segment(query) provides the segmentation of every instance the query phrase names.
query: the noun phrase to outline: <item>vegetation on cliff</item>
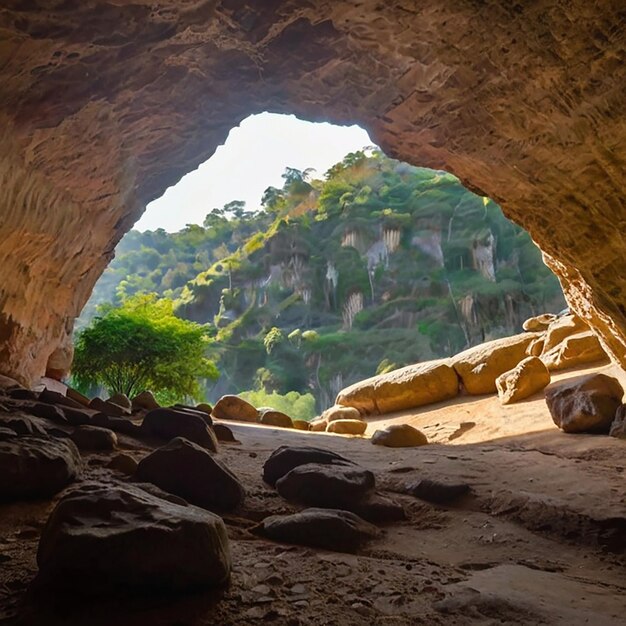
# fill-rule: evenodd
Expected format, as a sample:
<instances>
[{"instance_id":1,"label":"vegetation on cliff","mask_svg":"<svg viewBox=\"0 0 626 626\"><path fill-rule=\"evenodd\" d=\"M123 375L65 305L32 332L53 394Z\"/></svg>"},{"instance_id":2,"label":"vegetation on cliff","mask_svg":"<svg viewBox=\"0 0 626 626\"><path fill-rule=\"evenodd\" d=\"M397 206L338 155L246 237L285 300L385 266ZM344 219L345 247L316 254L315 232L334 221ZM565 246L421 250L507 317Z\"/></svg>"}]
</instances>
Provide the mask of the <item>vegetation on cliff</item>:
<instances>
[{"instance_id":1,"label":"vegetation on cliff","mask_svg":"<svg viewBox=\"0 0 626 626\"><path fill-rule=\"evenodd\" d=\"M271 393L313 393L319 406L329 404L339 389L357 380L410 363L451 355L470 345L518 331L524 319L539 312L560 310L565 304L558 282L542 262L540 253L526 232L505 218L496 203L467 191L455 177L445 172L413 167L370 150L349 154L319 181L311 171L285 170L283 188L268 188L263 197L263 211L250 212L237 200L208 213L203 226L191 225L179 233L131 231L120 243L115 260L99 282L82 318L86 321L100 302L119 302L136 293L153 293L172 301L177 316L211 326L210 358L217 363L221 376L216 384L205 389L212 399L222 393L256 389Z\"/></svg>"}]
</instances>

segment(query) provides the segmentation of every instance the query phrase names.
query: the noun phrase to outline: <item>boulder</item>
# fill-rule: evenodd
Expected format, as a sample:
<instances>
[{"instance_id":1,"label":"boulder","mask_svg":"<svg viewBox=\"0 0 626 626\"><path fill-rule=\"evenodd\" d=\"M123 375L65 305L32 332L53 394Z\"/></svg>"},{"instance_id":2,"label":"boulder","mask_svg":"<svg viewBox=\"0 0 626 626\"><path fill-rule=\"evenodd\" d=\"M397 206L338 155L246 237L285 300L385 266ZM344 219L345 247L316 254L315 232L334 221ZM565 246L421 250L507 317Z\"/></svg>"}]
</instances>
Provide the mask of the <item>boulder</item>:
<instances>
[{"instance_id":1,"label":"boulder","mask_svg":"<svg viewBox=\"0 0 626 626\"><path fill-rule=\"evenodd\" d=\"M322 418L318 418L313 420L309 423L309 430L313 432L325 432L328 425L327 420Z\"/></svg>"},{"instance_id":2,"label":"boulder","mask_svg":"<svg viewBox=\"0 0 626 626\"><path fill-rule=\"evenodd\" d=\"M214 452L217 452L217 439L203 418L187 411L170 408L160 408L149 411L145 416L141 428L145 433L159 438L168 440L178 437L182 437Z\"/></svg>"},{"instance_id":3,"label":"boulder","mask_svg":"<svg viewBox=\"0 0 626 626\"><path fill-rule=\"evenodd\" d=\"M246 401L234 395L226 395L221 397L213 408L212 417L219 419L226 419L257 423L259 415L257 409L252 405Z\"/></svg>"},{"instance_id":4,"label":"boulder","mask_svg":"<svg viewBox=\"0 0 626 626\"><path fill-rule=\"evenodd\" d=\"M361 414L382 414L416 407L450 399L458 395L458 378L447 360L441 360L412 365L356 383L342 390L337 397L335 404L357 408Z\"/></svg>"},{"instance_id":5,"label":"boulder","mask_svg":"<svg viewBox=\"0 0 626 626\"><path fill-rule=\"evenodd\" d=\"M132 406L131 400L123 393L116 393L108 398L107 402L112 403L125 409L131 410Z\"/></svg>"},{"instance_id":6,"label":"boulder","mask_svg":"<svg viewBox=\"0 0 626 626\"><path fill-rule=\"evenodd\" d=\"M265 425L286 428L293 428L293 423L291 417L279 411L269 408L258 409L259 415L259 422Z\"/></svg>"},{"instance_id":7,"label":"boulder","mask_svg":"<svg viewBox=\"0 0 626 626\"><path fill-rule=\"evenodd\" d=\"M571 368L584 364L607 360L608 357L601 344L597 336L591 331L588 331L568 336L550 350L546 350L542 351L541 358L549 370L553 371Z\"/></svg>"},{"instance_id":8,"label":"boulder","mask_svg":"<svg viewBox=\"0 0 626 626\"><path fill-rule=\"evenodd\" d=\"M7 395L12 399L21 400L28 400L37 401L39 394L29 389L21 388L15 388L9 390Z\"/></svg>"},{"instance_id":9,"label":"boulder","mask_svg":"<svg viewBox=\"0 0 626 626\"><path fill-rule=\"evenodd\" d=\"M208 426L212 426L213 422L211 416L206 414L206 412L190 406L181 404L175 404L168 408L189 413L198 417L202 419Z\"/></svg>"},{"instance_id":10,"label":"boulder","mask_svg":"<svg viewBox=\"0 0 626 626\"><path fill-rule=\"evenodd\" d=\"M77 448L70 440L43 437L23 436L0 441L0 500L17 500L52 496L80 474L81 458Z\"/></svg>"},{"instance_id":11,"label":"boulder","mask_svg":"<svg viewBox=\"0 0 626 626\"><path fill-rule=\"evenodd\" d=\"M427 437L419 430L408 424L394 424L383 429L375 431L371 438L371 443L375 445L379 445L396 448L401 447L415 447L425 445L428 443Z\"/></svg>"},{"instance_id":12,"label":"boulder","mask_svg":"<svg viewBox=\"0 0 626 626\"><path fill-rule=\"evenodd\" d=\"M536 338L537 334L528 332L517 335L491 341L478 345L458 354L452 358L454 368L460 378L467 393L471 395L487 394L496 392L496 379L505 372L513 368L526 357L526 350L530 343Z\"/></svg>"},{"instance_id":13,"label":"boulder","mask_svg":"<svg viewBox=\"0 0 626 626\"><path fill-rule=\"evenodd\" d=\"M104 413L91 409L85 408L63 407L63 412L66 420L70 425L77 426L89 424L98 416L105 417Z\"/></svg>"},{"instance_id":14,"label":"boulder","mask_svg":"<svg viewBox=\"0 0 626 626\"><path fill-rule=\"evenodd\" d=\"M613 421L610 428L609 435L620 439L626 439L626 405L622 404L617 410Z\"/></svg>"},{"instance_id":15,"label":"boulder","mask_svg":"<svg viewBox=\"0 0 626 626\"><path fill-rule=\"evenodd\" d=\"M69 436L80 450L114 450L117 446L117 435L111 430L96 426L80 426Z\"/></svg>"},{"instance_id":16,"label":"boulder","mask_svg":"<svg viewBox=\"0 0 626 626\"><path fill-rule=\"evenodd\" d=\"M619 383L615 378L602 374L590 374L561 382L552 386L546 390L546 401L554 423L565 432L570 433L591 432L608 433L612 423L622 402L623 390Z\"/></svg>"},{"instance_id":17,"label":"boulder","mask_svg":"<svg viewBox=\"0 0 626 626\"><path fill-rule=\"evenodd\" d=\"M108 429L117 432L140 438L147 433L140 426L129 419L108 416L103 413L98 412L91 420L90 425Z\"/></svg>"},{"instance_id":18,"label":"boulder","mask_svg":"<svg viewBox=\"0 0 626 626\"><path fill-rule=\"evenodd\" d=\"M329 422L341 419L349 419L358 420L362 419L361 415L358 409L348 406L335 405L323 411L321 418Z\"/></svg>"},{"instance_id":19,"label":"boulder","mask_svg":"<svg viewBox=\"0 0 626 626\"><path fill-rule=\"evenodd\" d=\"M256 530L260 534L272 540L299 545L342 552L356 552L362 544L378 536L380 532L377 528L349 511L308 508L298 513L287 515L278 515L265 518Z\"/></svg>"},{"instance_id":20,"label":"boulder","mask_svg":"<svg viewBox=\"0 0 626 626\"><path fill-rule=\"evenodd\" d=\"M389 498L376 493L372 493L361 500L343 507L369 522L374 523L385 523L406 520L406 514L402 505L394 501Z\"/></svg>"},{"instance_id":21,"label":"boulder","mask_svg":"<svg viewBox=\"0 0 626 626\"><path fill-rule=\"evenodd\" d=\"M362 420L348 419L339 419L328 423L326 430L328 432L336 434L359 435L364 434L367 428L367 423Z\"/></svg>"},{"instance_id":22,"label":"boulder","mask_svg":"<svg viewBox=\"0 0 626 626\"><path fill-rule=\"evenodd\" d=\"M279 479L296 467L310 463L358 467L355 463L344 457L331 451L319 448L307 446L279 446L270 456L263 465L263 480L273 487Z\"/></svg>"},{"instance_id":23,"label":"boulder","mask_svg":"<svg viewBox=\"0 0 626 626\"><path fill-rule=\"evenodd\" d=\"M411 495L435 504L449 504L470 493L471 489L469 485L464 483L451 483L428 479L422 479L408 486L406 491Z\"/></svg>"},{"instance_id":24,"label":"boulder","mask_svg":"<svg viewBox=\"0 0 626 626\"><path fill-rule=\"evenodd\" d=\"M108 468L115 470L127 475L133 475L136 471L138 464L134 458L127 454L121 453L114 456L107 465Z\"/></svg>"},{"instance_id":25,"label":"boulder","mask_svg":"<svg viewBox=\"0 0 626 626\"><path fill-rule=\"evenodd\" d=\"M550 324L556 320L557 316L554 314L542 314L537 316L529 318L524 322L522 326L525 331L529 331L533 332L546 330Z\"/></svg>"},{"instance_id":26,"label":"boulder","mask_svg":"<svg viewBox=\"0 0 626 626\"><path fill-rule=\"evenodd\" d=\"M130 410L114 403L108 400L104 402L100 397L95 397L90 401L89 408L93 410L101 412L111 417L126 417L130 415Z\"/></svg>"},{"instance_id":27,"label":"boulder","mask_svg":"<svg viewBox=\"0 0 626 626\"><path fill-rule=\"evenodd\" d=\"M310 428L310 424L309 422L305 420L296 419L294 420L293 421L293 428L297 430L308 431Z\"/></svg>"},{"instance_id":28,"label":"boulder","mask_svg":"<svg viewBox=\"0 0 626 626\"><path fill-rule=\"evenodd\" d=\"M151 410L160 408L159 404L155 398L152 392L148 390L145 390L133 397L131 404L131 408L134 413L141 410Z\"/></svg>"},{"instance_id":29,"label":"boulder","mask_svg":"<svg viewBox=\"0 0 626 626\"><path fill-rule=\"evenodd\" d=\"M47 437L47 431L42 420L22 414L10 413L4 415L0 415L0 426L6 428L13 430L18 435L26 435L43 437Z\"/></svg>"},{"instance_id":30,"label":"boulder","mask_svg":"<svg viewBox=\"0 0 626 626\"><path fill-rule=\"evenodd\" d=\"M71 594L82 593L105 595L114 590L154 593L194 591L222 584L228 579L231 567L231 557L225 525L219 517L199 508L174 504L130 485L86 485L63 496L53 511L42 533L37 554L39 572L34 585L40 589L66 591Z\"/></svg>"},{"instance_id":31,"label":"boulder","mask_svg":"<svg viewBox=\"0 0 626 626\"><path fill-rule=\"evenodd\" d=\"M90 399L83 394L76 390L70 387L66 387L66 397L76 402L85 408L89 408Z\"/></svg>"},{"instance_id":32,"label":"boulder","mask_svg":"<svg viewBox=\"0 0 626 626\"><path fill-rule=\"evenodd\" d=\"M213 423L212 427L211 427L218 441L225 442L240 443L235 437L232 431L228 426L221 424L217 423Z\"/></svg>"},{"instance_id":33,"label":"boulder","mask_svg":"<svg viewBox=\"0 0 626 626\"><path fill-rule=\"evenodd\" d=\"M27 412L38 417L45 418L57 423L68 423L63 409L59 406L40 402L35 402L27 409Z\"/></svg>"},{"instance_id":34,"label":"boulder","mask_svg":"<svg viewBox=\"0 0 626 626\"><path fill-rule=\"evenodd\" d=\"M563 341L568 336L590 330L586 323L582 321L579 317L573 314L567 314L557 318L555 321L550 324L545 334L544 353L548 352Z\"/></svg>"},{"instance_id":35,"label":"boulder","mask_svg":"<svg viewBox=\"0 0 626 626\"><path fill-rule=\"evenodd\" d=\"M542 360L535 356L531 356L524 359L514 368L500 375L496 380L496 385L498 392L499 399L502 404L510 404L524 399L545 388L550 382L550 373Z\"/></svg>"},{"instance_id":36,"label":"boulder","mask_svg":"<svg viewBox=\"0 0 626 626\"><path fill-rule=\"evenodd\" d=\"M245 492L240 482L228 468L213 457L202 447L181 437L177 437L164 446L154 451L139 462L136 474L138 480L152 483L167 492L183 498L193 504L211 510L229 511L238 507L243 501Z\"/></svg>"},{"instance_id":37,"label":"boulder","mask_svg":"<svg viewBox=\"0 0 626 626\"><path fill-rule=\"evenodd\" d=\"M303 465L299 465L280 478L275 485L278 492L285 499L308 506L314 506L334 508L344 508L348 505L360 501L374 489L375 483L374 475L369 471L357 466L313 463Z\"/></svg>"},{"instance_id":38,"label":"boulder","mask_svg":"<svg viewBox=\"0 0 626 626\"><path fill-rule=\"evenodd\" d=\"M213 409L213 408L210 404L206 403L201 403L195 406L196 410L202 411L203 412L209 416L211 416Z\"/></svg>"},{"instance_id":39,"label":"boulder","mask_svg":"<svg viewBox=\"0 0 626 626\"><path fill-rule=\"evenodd\" d=\"M44 388L39 395L38 400L49 404L54 404L79 409L84 408L83 405L59 392Z\"/></svg>"}]
</instances>

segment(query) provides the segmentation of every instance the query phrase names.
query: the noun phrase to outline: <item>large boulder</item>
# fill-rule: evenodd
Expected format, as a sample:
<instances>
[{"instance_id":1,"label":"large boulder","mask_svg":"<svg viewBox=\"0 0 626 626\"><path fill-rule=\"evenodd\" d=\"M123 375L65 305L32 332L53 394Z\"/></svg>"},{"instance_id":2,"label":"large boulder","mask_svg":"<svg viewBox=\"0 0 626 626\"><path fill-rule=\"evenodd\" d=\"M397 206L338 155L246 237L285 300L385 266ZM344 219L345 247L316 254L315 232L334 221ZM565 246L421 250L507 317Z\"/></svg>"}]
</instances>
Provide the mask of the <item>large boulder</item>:
<instances>
[{"instance_id":1,"label":"large boulder","mask_svg":"<svg viewBox=\"0 0 626 626\"><path fill-rule=\"evenodd\" d=\"M279 479L297 466L313 463L319 464L338 465L357 467L355 463L344 457L329 450L307 446L279 446L270 456L263 465L263 480L273 487Z\"/></svg>"},{"instance_id":2,"label":"large boulder","mask_svg":"<svg viewBox=\"0 0 626 626\"><path fill-rule=\"evenodd\" d=\"M279 494L287 500L310 506L338 508L360 501L374 489L375 483L374 475L369 471L357 466L312 463L296 467L290 471L276 482L276 488Z\"/></svg>"},{"instance_id":3,"label":"large boulder","mask_svg":"<svg viewBox=\"0 0 626 626\"><path fill-rule=\"evenodd\" d=\"M376 430L371 439L372 444L395 448L402 447L416 447L428 444L427 437L419 430L408 424L394 424L382 429Z\"/></svg>"},{"instance_id":4,"label":"large boulder","mask_svg":"<svg viewBox=\"0 0 626 626\"><path fill-rule=\"evenodd\" d=\"M554 423L565 432L572 433L586 432L603 433L608 433L617 411L622 402L623 390L619 383L615 378L602 374L593 374L564 381L554 385L546 390L546 401Z\"/></svg>"},{"instance_id":5,"label":"large boulder","mask_svg":"<svg viewBox=\"0 0 626 626\"><path fill-rule=\"evenodd\" d=\"M361 420L361 415L358 409L350 406L335 405L323 411L323 412L320 418L329 422L348 419L355 420Z\"/></svg>"},{"instance_id":6,"label":"large boulder","mask_svg":"<svg viewBox=\"0 0 626 626\"><path fill-rule=\"evenodd\" d=\"M586 331L568 336L550 350L543 350L541 354L541 358L549 370L559 370L576 367L583 364L596 362L609 359L601 344L597 336L591 331Z\"/></svg>"},{"instance_id":7,"label":"large boulder","mask_svg":"<svg viewBox=\"0 0 626 626\"><path fill-rule=\"evenodd\" d=\"M141 428L145 433L159 438L168 440L178 437L183 437L213 452L217 451L217 439L203 417L188 411L176 409L171 408L160 408L149 411L145 416Z\"/></svg>"},{"instance_id":8,"label":"large boulder","mask_svg":"<svg viewBox=\"0 0 626 626\"><path fill-rule=\"evenodd\" d=\"M80 450L109 451L117 448L117 436L112 430L96 426L86 426L77 427L71 435L72 440Z\"/></svg>"},{"instance_id":9,"label":"large boulder","mask_svg":"<svg viewBox=\"0 0 626 626\"><path fill-rule=\"evenodd\" d=\"M363 435L367 428L367 423L359 419L338 419L327 424L326 432L337 434L358 435Z\"/></svg>"},{"instance_id":10,"label":"large boulder","mask_svg":"<svg viewBox=\"0 0 626 626\"><path fill-rule=\"evenodd\" d=\"M164 446L154 451L139 462L136 474L138 480L152 483L165 491L181 497L193 504L207 509L225 511L237 508L244 499L245 492L240 482L232 472L200 446L181 437L177 437Z\"/></svg>"},{"instance_id":11,"label":"large boulder","mask_svg":"<svg viewBox=\"0 0 626 626\"><path fill-rule=\"evenodd\" d=\"M287 515L278 515L265 518L256 531L272 540L288 543L342 552L355 552L365 542L378 536L380 532L377 528L349 511L308 508L298 513Z\"/></svg>"},{"instance_id":12,"label":"large boulder","mask_svg":"<svg viewBox=\"0 0 626 626\"><path fill-rule=\"evenodd\" d=\"M258 409L259 416L258 421L263 424L271 426L286 428L293 428L293 422L290 416L286 414L268 407Z\"/></svg>"},{"instance_id":13,"label":"large boulder","mask_svg":"<svg viewBox=\"0 0 626 626\"><path fill-rule=\"evenodd\" d=\"M460 378L467 393L474 395L496 393L496 379L505 372L513 368L526 357L526 350L530 343L538 336L534 333L527 332L515 336L498 339L478 345L458 354L452 358L453 366Z\"/></svg>"},{"instance_id":14,"label":"large boulder","mask_svg":"<svg viewBox=\"0 0 626 626\"><path fill-rule=\"evenodd\" d=\"M221 397L213 408L212 416L218 419L234 420L248 422L258 422L259 411L251 404L235 395L226 395Z\"/></svg>"},{"instance_id":15,"label":"large boulder","mask_svg":"<svg viewBox=\"0 0 626 626\"><path fill-rule=\"evenodd\" d=\"M177 592L201 589L222 584L228 579L231 567L231 557L225 525L219 517L199 508L174 504L130 485L86 485L65 496L54 509L42 533L37 554L39 573L35 582L37 587L53 590L61 589L71 594L82 592L105 595L113 589L152 592Z\"/></svg>"},{"instance_id":16,"label":"large boulder","mask_svg":"<svg viewBox=\"0 0 626 626\"><path fill-rule=\"evenodd\" d=\"M554 314L543 314L529 318L525 321L522 326L525 331L535 332L539 331L543 331L547 329L551 323L555 321L558 317Z\"/></svg>"},{"instance_id":17,"label":"large boulder","mask_svg":"<svg viewBox=\"0 0 626 626\"><path fill-rule=\"evenodd\" d=\"M441 360L412 365L356 383L342 390L337 397L335 404L357 408L361 414L382 414L421 406L453 398L458 394L458 381L457 376L447 360Z\"/></svg>"},{"instance_id":18,"label":"large boulder","mask_svg":"<svg viewBox=\"0 0 626 626\"><path fill-rule=\"evenodd\" d=\"M496 380L496 386L501 404L510 404L524 399L545 388L550 382L550 373L542 360L535 356L531 356L524 359L514 368L500 375Z\"/></svg>"},{"instance_id":19,"label":"large boulder","mask_svg":"<svg viewBox=\"0 0 626 626\"><path fill-rule=\"evenodd\" d=\"M544 353L548 352L563 341L568 336L589 330L587 324L577 316L573 314L568 314L559 317L550 324L545 334Z\"/></svg>"},{"instance_id":20,"label":"large boulder","mask_svg":"<svg viewBox=\"0 0 626 626\"><path fill-rule=\"evenodd\" d=\"M81 466L81 459L78 450L72 441L64 439L24 436L4 440L0 442L0 500L16 500L51 496L58 492L79 475Z\"/></svg>"}]
</instances>

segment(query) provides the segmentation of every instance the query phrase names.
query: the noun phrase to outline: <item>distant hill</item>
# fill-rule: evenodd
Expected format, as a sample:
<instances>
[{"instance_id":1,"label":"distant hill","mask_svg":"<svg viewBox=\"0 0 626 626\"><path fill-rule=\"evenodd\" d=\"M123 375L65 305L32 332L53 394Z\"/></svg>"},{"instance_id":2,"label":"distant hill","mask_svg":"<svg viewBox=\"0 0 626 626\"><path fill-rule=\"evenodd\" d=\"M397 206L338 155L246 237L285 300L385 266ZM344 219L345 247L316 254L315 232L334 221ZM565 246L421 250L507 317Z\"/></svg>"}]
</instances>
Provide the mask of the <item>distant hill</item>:
<instances>
[{"instance_id":1,"label":"distant hill","mask_svg":"<svg viewBox=\"0 0 626 626\"><path fill-rule=\"evenodd\" d=\"M329 405L339 389L357 380L413 362L451 355L470 345L519 331L524 318L544 311L555 312L566 306L558 281L541 261L541 254L526 232L505 218L496 203L467 191L453 175L391 160L377 151L351 153L327 172L324 180L314 180L309 171L286 170L282 189L268 188L263 199L264 211L251 213L237 200L208 214L203 226L190 226L178 233L131 231L118 245L117 256L98 283L77 327L94 315L96 305L145 290L175 300L178 315L211 325L214 354L222 375L210 397L257 388L284 393L291 390L312 392L320 405Z\"/></svg>"}]
</instances>

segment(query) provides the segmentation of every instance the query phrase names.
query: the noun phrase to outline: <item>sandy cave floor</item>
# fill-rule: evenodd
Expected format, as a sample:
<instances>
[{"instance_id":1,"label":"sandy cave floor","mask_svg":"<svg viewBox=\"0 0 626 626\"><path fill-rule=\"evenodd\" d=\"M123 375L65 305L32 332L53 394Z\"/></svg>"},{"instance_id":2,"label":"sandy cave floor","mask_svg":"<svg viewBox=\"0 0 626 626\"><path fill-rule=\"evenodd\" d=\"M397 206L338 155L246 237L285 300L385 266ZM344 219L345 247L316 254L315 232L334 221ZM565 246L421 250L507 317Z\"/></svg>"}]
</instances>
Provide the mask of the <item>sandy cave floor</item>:
<instances>
[{"instance_id":1,"label":"sandy cave floor","mask_svg":"<svg viewBox=\"0 0 626 626\"><path fill-rule=\"evenodd\" d=\"M85 601L72 595L35 602L26 590L36 571L35 555L40 532L54 501L0 505L0 624L49 625L215 625L273 623L281 625L548 624L626 625L626 442L604 436L564 435L553 426L542 395L516 405L501 408L496 397L466 398L413 412L372 419L367 434L387 423L405 420L423 429L433 444L422 448L390 449L372 446L368 439L232 424L241 445L222 444L219 455L240 478L249 492L244 510L226 517L235 563L229 587L207 594L180 597L108 598ZM355 556L274 543L257 537L248 530L266 515L297 510L261 481L261 464L281 444L314 445L337 451L375 472L379 491L403 503L410 519L385 526L385 533ZM474 493L453 507L436 506L397 492L420 477L469 482ZM127 479L105 468L109 455L89 454L83 479L113 482ZM121 436L121 448L139 459L151 449L147 444ZM556 379L579 375L591 369L560 374Z\"/></svg>"}]
</instances>

